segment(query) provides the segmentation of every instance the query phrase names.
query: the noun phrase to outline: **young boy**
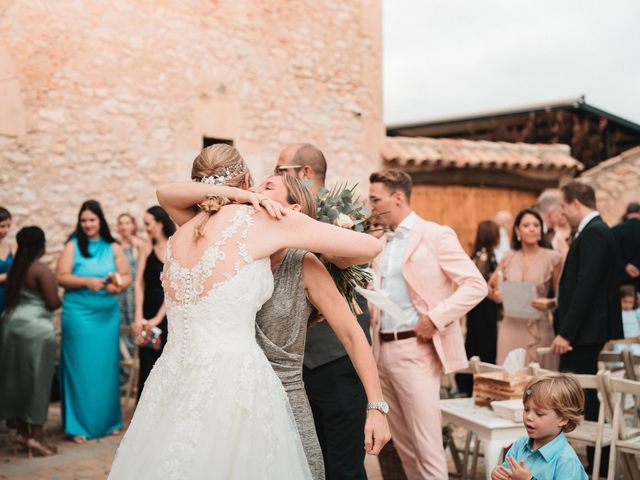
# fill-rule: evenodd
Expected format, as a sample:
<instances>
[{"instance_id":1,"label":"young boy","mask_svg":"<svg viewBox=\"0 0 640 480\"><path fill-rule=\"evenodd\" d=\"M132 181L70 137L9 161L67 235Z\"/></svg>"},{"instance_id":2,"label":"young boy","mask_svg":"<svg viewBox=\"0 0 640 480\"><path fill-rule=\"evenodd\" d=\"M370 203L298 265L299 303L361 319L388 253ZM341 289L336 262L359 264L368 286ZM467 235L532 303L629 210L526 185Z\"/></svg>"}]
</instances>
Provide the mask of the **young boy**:
<instances>
[{"instance_id":1,"label":"young boy","mask_svg":"<svg viewBox=\"0 0 640 480\"><path fill-rule=\"evenodd\" d=\"M523 421L528 435L517 440L508 451L505 462L494 469L491 476L492 480L550 480L555 479L570 480L587 480L586 471L563 433L573 431L581 420L584 407L584 393L576 379L569 375L558 375L556 376L547 376L532 380L526 387L523 397L524 408Z\"/></svg>"}]
</instances>

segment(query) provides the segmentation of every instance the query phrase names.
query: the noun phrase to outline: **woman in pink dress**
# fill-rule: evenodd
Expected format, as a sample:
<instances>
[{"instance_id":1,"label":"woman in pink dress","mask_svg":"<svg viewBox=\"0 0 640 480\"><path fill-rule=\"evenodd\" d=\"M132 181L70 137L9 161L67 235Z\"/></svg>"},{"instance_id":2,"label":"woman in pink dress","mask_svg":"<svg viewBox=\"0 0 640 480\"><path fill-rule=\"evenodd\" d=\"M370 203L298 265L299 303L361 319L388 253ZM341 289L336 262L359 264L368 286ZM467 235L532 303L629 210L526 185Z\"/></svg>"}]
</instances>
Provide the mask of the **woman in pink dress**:
<instances>
[{"instance_id":1,"label":"woman in pink dress","mask_svg":"<svg viewBox=\"0 0 640 480\"><path fill-rule=\"evenodd\" d=\"M548 247L544 241L542 233L542 219L537 211L530 209L523 209L518 214L514 222L512 238L512 248L503 258L489 281L490 293L493 299L502 302L502 294L500 290L500 281L525 282L535 285L537 294L541 298L546 298L557 285L562 263L562 255ZM517 348L524 348L526 352L525 364L539 360L536 349L540 347L549 347L554 337L550 314L546 307L552 303L548 302L537 302L532 305L540 310L539 316L534 319L518 318L505 315L498 333L497 354L496 363L501 364L509 352Z\"/></svg>"}]
</instances>

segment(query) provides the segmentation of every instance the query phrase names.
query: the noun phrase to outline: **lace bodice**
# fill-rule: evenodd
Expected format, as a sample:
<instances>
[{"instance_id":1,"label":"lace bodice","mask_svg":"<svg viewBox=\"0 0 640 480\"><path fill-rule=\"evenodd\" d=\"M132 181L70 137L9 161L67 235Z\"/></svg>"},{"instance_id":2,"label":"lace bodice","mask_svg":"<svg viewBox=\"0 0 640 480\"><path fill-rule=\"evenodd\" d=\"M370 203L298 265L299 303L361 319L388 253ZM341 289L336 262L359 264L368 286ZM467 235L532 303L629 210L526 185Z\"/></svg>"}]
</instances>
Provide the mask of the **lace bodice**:
<instances>
[{"instance_id":1,"label":"lace bodice","mask_svg":"<svg viewBox=\"0 0 640 480\"><path fill-rule=\"evenodd\" d=\"M168 356L179 352L181 360L199 361L208 358L209 354L227 348L238 349L255 347L254 331L255 315L265 301L271 296L273 289L273 280L268 257L257 261L252 259L244 242L249 234L253 221L251 207L239 207L218 239L206 248L200 258L191 266L183 266L175 257L172 251L172 239L168 241L165 267L162 276L169 327L169 336L166 348Z\"/></svg>"}]
</instances>

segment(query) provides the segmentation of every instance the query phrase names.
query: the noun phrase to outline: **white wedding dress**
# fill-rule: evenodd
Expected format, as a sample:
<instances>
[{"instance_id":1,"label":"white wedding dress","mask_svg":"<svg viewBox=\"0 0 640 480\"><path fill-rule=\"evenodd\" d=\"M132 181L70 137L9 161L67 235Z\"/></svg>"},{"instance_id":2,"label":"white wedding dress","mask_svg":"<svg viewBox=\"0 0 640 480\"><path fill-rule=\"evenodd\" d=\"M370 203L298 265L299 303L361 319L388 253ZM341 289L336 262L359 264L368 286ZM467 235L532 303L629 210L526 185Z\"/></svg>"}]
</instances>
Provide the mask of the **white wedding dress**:
<instances>
[{"instance_id":1,"label":"white wedding dress","mask_svg":"<svg viewBox=\"0 0 640 480\"><path fill-rule=\"evenodd\" d=\"M230 206L218 212L226 226L219 240L208 247L195 265L185 269L172 255L169 241L163 280L169 327L168 342L147 381L130 426L117 451L109 477L113 480L196 480L311 479L311 475L284 389L255 339L255 315L272 293L273 283L269 257L253 262L244 244L252 224L252 207Z\"/></svg>"}]
</instances>

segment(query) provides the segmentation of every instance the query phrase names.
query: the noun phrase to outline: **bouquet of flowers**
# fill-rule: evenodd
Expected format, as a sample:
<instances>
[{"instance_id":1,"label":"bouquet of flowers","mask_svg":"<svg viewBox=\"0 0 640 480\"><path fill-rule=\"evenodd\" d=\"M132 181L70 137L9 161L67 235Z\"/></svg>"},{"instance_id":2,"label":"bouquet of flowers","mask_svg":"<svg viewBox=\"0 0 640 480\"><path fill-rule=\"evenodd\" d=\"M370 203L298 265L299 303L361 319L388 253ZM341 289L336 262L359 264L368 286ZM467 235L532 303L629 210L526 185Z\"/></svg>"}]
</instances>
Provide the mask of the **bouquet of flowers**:
<instances>
[{"instance_id":1,"label":"bouquet of flowers","mask_svg":"<svg viewBox=\"0 0 640 480\"><path fill-rule=\"evenodd\" d=\"M317 217L319 221L354 230L358 232L365 233L370 231L372 219L376 217L371 215L371 210L365 207L364 202L353 195L357 184L350 188L345 183L334 186L331 190L324 188L319 191L317 197ZM365 266L356 265L343 270L330 263L326 266L342 296L346 299L351 310L354 315L363 314L356 300L356 286L366 288L373 278Z\"/></svg>"}]
</instances>

